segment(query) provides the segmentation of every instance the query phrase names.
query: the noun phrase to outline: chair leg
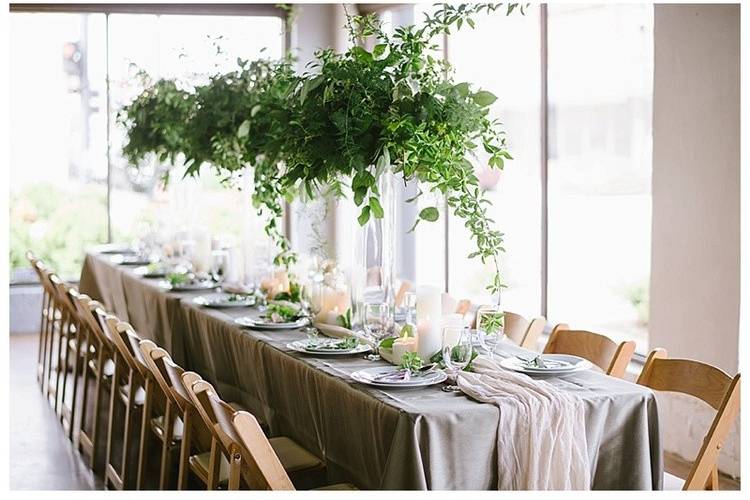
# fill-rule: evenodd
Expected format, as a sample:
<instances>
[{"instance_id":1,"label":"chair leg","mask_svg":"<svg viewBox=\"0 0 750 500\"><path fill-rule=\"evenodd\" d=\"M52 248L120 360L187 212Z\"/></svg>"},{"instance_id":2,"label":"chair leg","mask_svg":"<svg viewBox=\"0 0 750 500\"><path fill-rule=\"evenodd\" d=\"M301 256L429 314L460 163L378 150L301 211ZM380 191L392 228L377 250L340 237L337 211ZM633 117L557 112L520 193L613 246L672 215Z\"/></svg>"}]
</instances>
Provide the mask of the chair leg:
<instances>
[{"instance_id":1,"label":"chair leg","mask_svg":"<svg viewBox=\"0 0 750 500\"><path fill-rule=\"evenodd\" d=\"M124 437L123 441L122 462L120 476L123 485L123 489L127 489L127 480L128 478L130 453L132 424L134 403L134 396L136 391L136 387L134 387L134 377L131 369L128 383L129 389L127 402L125 412Z\"/></svg>"},{"instance_id":2,"label":"chair leg","mask_svg":"<svg viewBox=\"0 0 750 500\"><path fill-rule=\"evenodd\" d=\"M115 371L113 375L110 391L110 398L107 431L106 459L105 462L105 485L110 479L111 472L109 471L114 468L111 466L113 446L113 438L115 411L115 406L119 381L119 369L115 359Z\"/></svg>"},{"instance_id":3,"label":"chair leg","mask_svg":"<svg viewBox=\"0 0 750 500\"><path fill-rule=\"evenodd\" d=\"M67 344L67 334L66 336L67 325L63 317L61 318L60 325L60 330L58 338L57 367L55 381L55 399L54 408L59 417L62 418L62 413L61 406L59 402L61 398L60 383L62 374L65 369L63 366L63 346ZM63 380L63 386L62 390L64 393L64 377Z\"/></svg>"},{"instance_id":4,"label":"chair leg","mask_svg":"<svg viewBox=\"0 0 750 500\"><path fill-rule=\"evenodd\" d=\"M90 345L91 340L88 327L85 330L86 341L85 343L87 347L84 350L81 369L81 381L82 385L81 390L81 407L78 429L79 440L78 444L79 452L82 449L84 436L88 437L85 428L87 420L88 410L89 390L88 375L89 373L88 366L90 355ZM90 439L88 444L92 445L91 453L92 457L94 453L93 445L93 441ZM96 352L100 351L101 347L99 345Z\"/></svg>"},{"instance_id":5,"label":"chair leg","mask_svg":"<svg viewBox=\"0 0 750 500\"><path fill-rule=\"evenodd\" d=\"M79 382L79 355L80 357L82 347L88 348L88 345L84 341L82 333L77 327L76 340L72 349L73 353L72 394L70 409L69 428L68 437L71 442L74 440L74 433L76 418L76 414Z\"/></svg>"},{"instance_id":6,"label":"chair leg","mask_svg":"<svg viewBox=\"0 0 750 500\"><path fill-rule=\"evenodd\" d=\"M164 417L164 429L161 453L160 470L160 475L159 488L163 491L169 488L169 483L170 469L169 464L170 450L174 432L174 420L171 402L167 398L166 405L166 409Z\"/></svg>"},{"instance_id":7,"label":"chair leg","mask_svg":"<svg viewBox=\"0 0 750 500\"><path fill-rule=\"evenodd\" d=\"M710 490L719 491L719 484L718 469L716 465L714 465L711 471L707 481L705 489Z\"/></svg>"},{"instance_id":8,"label":"chair leg","mask_svg":"<svg viewBox=\"0 0 750 500\"><path fill-rule=\"evenodd\" d=\"M52 314L52 318L48 318L47 329L47 337L46 339L47 345L46 349L47 355L44 368L45 372L44 383L45 388L43 392L46 396L48 400L51 394L52 388L51 382L52 364L54 353L54 345L56 334L55 311L54 303L52 300L50 308Z\"/></svg>"},{"instance_id":9,"label":"chair leg","mask_svg":"<svg viewBox=\"0 0 750 500\"><path fill-rule=\"evenodd\" d=\"M189 410L183 413L183 434L180 446L178 481L177 490L185 490L187 487L187 483L189 472L189 461L192 433L192 411Z\"/></svg>"},{"instance_id":10,"label":"chair leg","mask_svg":"<svg viewBox=\"0 0 750 500\"><path fill-rule=\"evenodd\" d=\"M153 392L151 386L151 380L150 378L145 381L145 400L142 413L140 435L138 461L137 472L136 489L140 490L144 489L145 471L148 452L148 447L149 429Z\"/></svg>"},{"instance_id":11,"label":"chair leg","mask_svg":"<svg viewBox=\"0 0 750 500\"><path fill-rule=\"evenodd\" d=\"M92 429L91 433L92 453L90 459L90 469L95 470L97 465L98 451L99 431L100 427L99 423L100 417L100 404L103 393L103 381L104 377L103 368L105 360L104 347L100 344L97 353L97 365L99 368L97 371L95 384L94 407Z\"/></svg>"},{"instance_id":12,"label":"chair leg","mask_svg":"<svg viewBox=\"0 0 750 500\"><path fill-rule=\"evenodd\" d=\"M45 340L46 321L48 302L48 294L44 291L43 296L40 323L38 349L37 372L37 381L43 389L43 367L45 355L44 356Z\"/></svg>"},{"instance_id":13,"label":"chair leg","mask_svg":"<svg viewBox=\"0 0 750 500\"><path fill-rule=\"evenodd\" d=\"M207 490L210 491L216 490L218 485L220 461L220 452L218 449L218 444L216 440L212 438L210 453L208 472Z\"/></svg>"},{"instance_id":14,"label":"chair leg","mask_svg":"<svg viewBox=\"0 0 750 500\"><path fill-rule=\"evenodd\" d=\"M241 458L239 453L234 452L231 457L229 467L228 490L239 490L240 482L240 478Z\"/></svg>"}]
</instances>

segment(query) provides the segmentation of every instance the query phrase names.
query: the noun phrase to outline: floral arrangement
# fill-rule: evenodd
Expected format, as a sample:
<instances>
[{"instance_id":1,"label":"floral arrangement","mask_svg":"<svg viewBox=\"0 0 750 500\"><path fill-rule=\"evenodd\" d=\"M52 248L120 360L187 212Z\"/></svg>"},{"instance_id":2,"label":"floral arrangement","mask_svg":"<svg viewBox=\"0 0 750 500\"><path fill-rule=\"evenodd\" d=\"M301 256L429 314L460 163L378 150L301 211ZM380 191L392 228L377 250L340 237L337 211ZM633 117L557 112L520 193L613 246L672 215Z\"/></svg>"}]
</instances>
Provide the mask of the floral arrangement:
<instances>
[{"instance_id":1,"label":"floral arrangement","mask_svg":"<svg viewBox=\"0 0 750 500\"><path fill-rule=\"evenodd\" d=\"M454 82L447 62L433 56L435 38L466 26L473 28L475 15L497 11L502 4L444 4L418 26L399 27L389 36L375 16L348 16L347 28L354 46L340 55L329 49L319 51L305 74L295 74L291 56L275 62L264 58L256 61L238 60L237 71L212 76L206 84L189 87L168 79L151 83L133 102L121 110L120 119L127 129L128 140L122 154L135 165L150 153L173 163L182 157L186 175L198 175L205 163L218 171L227 182L246 167L253 167L253 204L267 220L266 231L280 246L276 263L287 266L296 259L278 226L284 200L309 199L316 196L351 197L359 208L358 223L385 216L379 197L377 179L388 169L405 181L417 180L425 190L442 195L454 215L463 219L477 247L470 257L493 262L496 271L487 289L497 294L502 286L498 258L504 240L487 213L487 201L469 159L481 149L489 155L488 166L502 170L505 160L511 159L499 122L489 119L489 108L497 98L488 91L474 89L468 82ZM438 207L422 208L414 224L439 220ZM370 52L356 42L373 37L376 43ZM505 8L506 15L524 8L510 3Z\"/></svg>"}]
</instances>

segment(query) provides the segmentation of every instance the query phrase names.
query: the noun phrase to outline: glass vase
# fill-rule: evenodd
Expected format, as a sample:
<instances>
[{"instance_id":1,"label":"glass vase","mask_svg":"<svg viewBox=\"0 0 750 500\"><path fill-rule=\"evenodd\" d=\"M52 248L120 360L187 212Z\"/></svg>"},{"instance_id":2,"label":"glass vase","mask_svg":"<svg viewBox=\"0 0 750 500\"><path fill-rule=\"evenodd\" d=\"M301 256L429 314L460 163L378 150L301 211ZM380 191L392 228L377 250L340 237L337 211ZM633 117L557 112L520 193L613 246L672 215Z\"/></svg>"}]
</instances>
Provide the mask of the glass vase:
<instances>
[{"instance_id":1,"label":"glass vase","mask_svg":"<svg viewBox=\"0 0 750 500\"><path fill-rule=\"evenodd\" d=\"M390 167L381 173L377 182L379 194L379 200L384 212L383 218L377 218L372 214L365 226L360 226L357 220L352 221L355 225L351 279L352 283L352 327L358 330L363 330L365 304L384 303L388 306L387 328L389 332L393 331L395 314L394 263L396 252L396 240L395 233L397 217L396 209L395 176Z\"/></svg>"}]
</instances>

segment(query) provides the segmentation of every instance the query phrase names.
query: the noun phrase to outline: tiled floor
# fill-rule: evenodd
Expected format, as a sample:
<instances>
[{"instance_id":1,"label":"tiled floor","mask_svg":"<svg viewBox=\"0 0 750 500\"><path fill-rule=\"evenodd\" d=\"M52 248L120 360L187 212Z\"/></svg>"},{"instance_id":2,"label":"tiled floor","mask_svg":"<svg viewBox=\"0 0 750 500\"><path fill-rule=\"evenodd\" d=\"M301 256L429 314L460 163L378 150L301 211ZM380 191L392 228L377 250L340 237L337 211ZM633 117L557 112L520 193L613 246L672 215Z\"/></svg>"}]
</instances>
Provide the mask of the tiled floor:
<instances>
[{"instance_id":1,"label":"tiled floor","mask_svg":"<svg viewBox=\"0 0 750 500\"><path fill-rule=\"evenodd\" d=\"M65 436L53 409L45 400L39 388L35 375L38 337L34 335L10 335L10 394L9 417L10 421L9 464L9 485L12 490L83 490L102 489L101 481L95 477Z\"/></svg>"}]
</instances>

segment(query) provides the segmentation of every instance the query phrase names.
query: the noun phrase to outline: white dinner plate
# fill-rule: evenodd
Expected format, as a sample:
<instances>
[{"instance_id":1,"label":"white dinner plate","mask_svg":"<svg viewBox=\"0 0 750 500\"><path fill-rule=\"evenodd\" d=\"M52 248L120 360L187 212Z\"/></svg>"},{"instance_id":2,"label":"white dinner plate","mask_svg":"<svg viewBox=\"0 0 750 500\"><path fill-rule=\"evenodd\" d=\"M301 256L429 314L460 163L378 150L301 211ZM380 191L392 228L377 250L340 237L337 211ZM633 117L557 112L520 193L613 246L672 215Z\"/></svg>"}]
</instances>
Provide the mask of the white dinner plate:
<instances>
[{"instance_id":1,"label":"white dinner plate","mask_svg":"<svg viewBox=\"0 0 750 500\"><path fill-rule=\"evenodd\" d=\"M437 370L430 371L411 377L407 380L402 379L398 380L383 378L401 371L398 367L391 366L362 369L351 374L352 379L363 384L380 387L395 388L404 388L428 386L440 383L446 380L447 376L443 371Z\"/></svg>"},{"instance_id":2,"label":"white dinner plate","mask_svg":"<svg viewBox=\"0 0 750 500\"><path fill-rule=\"evenodd\" d=\"M165 277L167 273L167 269L158 269L151 271L149 270L149 266L145 265L136 268L132 271L137 275L143 278L161 278Z\"/></svg>"},{"instance_id":3,"label":"white dinner plate","mask_svg":"<svg viewBox=\"0 0 750 500\"><path fill-rule=\"evenodd\" d=\"M580 357L566 354L544 354L540 356L548 366L544 368L529 366L522 360L515 356L513 356L503 359L500 363L501 366L507 369L528 374L535 374L558 375L572 373L589 369L593 366L591 362ZM529 359L534 355L528 355Z\"/></svg>"},{"instance_id":4,"label":"white dinner plate","mask_svg":"<svg viewBox=\"0 0 750 500\"><path fill-rule=\"evenodd\" d=\"M211 308L226 308L249 307L255 305L256 300L254 296L238 296L234 294L216 293L217 294L202 295L194 298L193 302L198 305ZM233 297L237 298L234 300L229 300Z\"/></svg>"},{"instance_id":5,"label":"white dinner plate","mask_svg":"<svg viewBox=\"0 0 750 500\"><path fill-rule=\"evenodd\" d=\"M287 348L299 352L309 354L336 355L344 355L361 354L369 352L371 349L370 345L360 343L356 347L348 349L340 349L333 347L344 339L321 339L317 341L303 340L292 342L287 344Z\"/></svg>"},{"instance_id":6,"label":"white dinner plate","mask_svg":"<svg viewBox=\"0 0 750 500\"><path fill-rule=\"evenodd\" d=\"M308 318L301 318L294 322L276 323L267 321L261 318L255 318L244 316L246 317L240 317L235 319L235 323L241 326L257 329L264 329L275 330L292 329L304 327L308 324Z\"/></svg>"},{"instance_id":7,"label":"white dinner plate","mask_svg":"<svg viewBox=\"0 0 750 500\"><path fill-rule=\"evenodd\" d=\"M93 248L93 251L97 253L106 255L119 254L132 254L136 253L135 249L125 244L103 244Z\"/></svg>"},{"instance_id":8,"label":"white dinner plate","mask_svg":"<svg viewBox=\"0 0 750 500\"><path fill-rule=\"evenodd\" d=\"M179 292L180 291L195 291L211 289L216 288L218 285L214 282L210 280L207 280L194 283L187 283L183 284L173 285L166 280L159 281L159 287L160 287L166 290Z\"/></svg>"},{"instance_id":9,"label":"white dinner plate","mask_svg":"<svg viewBox=\"0 0 750 500\"><path fill-rule=\"evenodd\" d=\"M113 264L126 265L141 266L148 265L152 263L148 258L135 254L111 254L110 260Z\"/></svg>"}]
</instances>

